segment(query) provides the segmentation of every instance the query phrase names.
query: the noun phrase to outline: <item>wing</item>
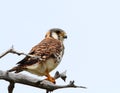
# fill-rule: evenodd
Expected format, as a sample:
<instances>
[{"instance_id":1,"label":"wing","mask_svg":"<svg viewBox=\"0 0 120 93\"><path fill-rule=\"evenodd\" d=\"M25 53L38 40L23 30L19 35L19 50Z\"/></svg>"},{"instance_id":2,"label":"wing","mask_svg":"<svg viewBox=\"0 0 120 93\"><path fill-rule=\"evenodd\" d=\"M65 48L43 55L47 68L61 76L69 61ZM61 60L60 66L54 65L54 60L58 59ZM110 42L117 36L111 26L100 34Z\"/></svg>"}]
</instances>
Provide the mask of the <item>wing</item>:
<instances>
[{"instance_id":1,"label":"wing","mask_svg":"<svg viewBox=\"0 0 120 93\"><path fill-rule=\"evenodd\" d=\"M47 38L42 41L37 45L33 47L29 53L30 54L36 56L40 56L40 57L42 60L37 59L26 56L24 59L17 63L19 66L31 65L37 62L45 61L46 60L51 57L55 58L59 57L59 54L62 53L60 52L64 50L64 47L62 43L58 40L50 38Z\"/></svg>"}]
</instances>

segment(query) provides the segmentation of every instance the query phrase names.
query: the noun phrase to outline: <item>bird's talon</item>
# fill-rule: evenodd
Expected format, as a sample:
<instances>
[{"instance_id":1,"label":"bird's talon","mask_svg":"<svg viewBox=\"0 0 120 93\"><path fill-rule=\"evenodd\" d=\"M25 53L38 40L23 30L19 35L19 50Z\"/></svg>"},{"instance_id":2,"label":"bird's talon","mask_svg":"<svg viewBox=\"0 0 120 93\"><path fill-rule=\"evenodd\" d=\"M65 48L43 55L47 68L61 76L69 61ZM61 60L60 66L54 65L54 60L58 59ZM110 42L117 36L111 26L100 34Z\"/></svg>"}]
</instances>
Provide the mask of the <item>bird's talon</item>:
<instances>
[{"instance_id":1,"label":"bird's talon","mask_svg":"<svg viewBox=\"0 0 120 93\"><path fill-rule=\"evenodd\" d=\"M55 78L52 77L44 79L47 80L55 84L56 84Z\"/></svg>"}]
</instances>

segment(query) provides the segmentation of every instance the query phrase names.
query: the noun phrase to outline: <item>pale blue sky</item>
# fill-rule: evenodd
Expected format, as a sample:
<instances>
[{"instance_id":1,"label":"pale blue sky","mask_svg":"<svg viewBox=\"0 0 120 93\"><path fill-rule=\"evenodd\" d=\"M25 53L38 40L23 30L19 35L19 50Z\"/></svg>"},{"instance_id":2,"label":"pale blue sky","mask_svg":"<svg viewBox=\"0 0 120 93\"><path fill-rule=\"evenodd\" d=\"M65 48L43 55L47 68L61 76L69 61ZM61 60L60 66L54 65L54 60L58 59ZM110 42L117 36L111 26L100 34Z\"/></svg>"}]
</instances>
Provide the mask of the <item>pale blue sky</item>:
<instances>
[{"instance_id":1,"label":"pale blue sky","mask_svg":"<svg viewBox=\"0 0 120 93\"><path fill-rule=\"evenodd\" d=\"M67 70L67 74L68 78L66 83L60 80L56 80L58 84L66 84L71 80L75 80L77 85L83 85L89 88L87 89L71 89L57 90L53 93L67 93L65 92L74 93L120 93L120 73L119 75L120 67L120 0L0 0L0 42L1 42L0 49L0 55L4 51L11 47L11 45L14 45L14 48L22 52L28 53L32 46L33 46L40 42L44 37L46 31L52 28L57 27L65 30L68 35L68 39L64 41L66 50L64 57L61 63L51 74L54 75L55 71L61 71ZM25 56L18 56L10 54L0 60L0 70L7 70L13 67L20 60ZM20 91L32 93L43 93L46 91L39 89L30 87L18 84L16 84L16 88L14 89L14 93L20 93ZM7 93L7 88L8 82L0 81L0 90L3 93ZM29 74L25 72L21 73ZM41 78L40 76L36 78Z\"/></svg>"}]
</instances>

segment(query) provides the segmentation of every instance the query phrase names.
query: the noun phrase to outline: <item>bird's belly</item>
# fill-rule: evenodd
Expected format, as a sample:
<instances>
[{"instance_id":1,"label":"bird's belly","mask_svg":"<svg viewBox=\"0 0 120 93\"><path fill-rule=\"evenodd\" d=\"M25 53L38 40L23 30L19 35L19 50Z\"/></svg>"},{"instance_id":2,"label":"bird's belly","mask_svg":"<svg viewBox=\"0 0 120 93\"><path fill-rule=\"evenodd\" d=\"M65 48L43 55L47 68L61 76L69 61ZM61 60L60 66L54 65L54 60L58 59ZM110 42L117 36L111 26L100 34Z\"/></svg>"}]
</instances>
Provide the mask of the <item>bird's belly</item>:
<instances>
[{"instance_id":1,"label":"bird's belly","mask_svg":"<svg viewBox=\"0 0 120 93\"><path fill-rule=\"evenodd\" d=\"M31 72L29 73L35 74L39 76L43 76L50 72L54 69L56 68L59 63L57 61L56 63L54 59L49 59L45 62L43 62L39 63L39 62L30 66L25 67L27 68L26 71Z\"/></svg>"},{"instance_id":2,"label":"bird's belly","mask_svg":"<svg viewBox=\"0 0 120 93\"><path fill-rule=\"evenodd\" d=\"M57 61L55 60L51 58L52 59L48 59L46 63L46 67L48 71L49 72L56 68L58 66L59 62L55 62Z\"/></svg>"}]
</instances>

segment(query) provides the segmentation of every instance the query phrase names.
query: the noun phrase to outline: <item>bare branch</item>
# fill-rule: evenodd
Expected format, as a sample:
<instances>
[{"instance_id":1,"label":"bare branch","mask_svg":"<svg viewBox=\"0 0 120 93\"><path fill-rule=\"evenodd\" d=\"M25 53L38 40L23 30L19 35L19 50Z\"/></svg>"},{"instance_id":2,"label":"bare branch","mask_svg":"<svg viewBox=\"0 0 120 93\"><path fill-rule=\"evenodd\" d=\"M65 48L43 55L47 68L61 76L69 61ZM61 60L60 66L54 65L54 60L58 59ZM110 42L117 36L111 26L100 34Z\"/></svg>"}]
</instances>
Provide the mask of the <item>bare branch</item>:
<instances>
[{"instance_id":1,"label":"bare branch","mask_svg":"<svg viewBox=\"0 0 120 93\"><path fill-rule=\"evenodd\" d=\"M58 70L55 74L54 78L56 78L54 79L60 78L65 81L66 81L67 76L66 75L66 71L62 72L64 73L59 73Z\"/></svg>"},{"instance_id":2,"label":"bare branch","mask_svg":"<svg viewBox=\"0 0 120 93\"><path fill-rule=\"evenodd\" d=\"M9 52L13 50L13 46L5 52L0 55L0 59L1 58L8 54L9 53L11 53Z\"/></svg>"},{"instance_id":3,"label":"bare branch","mask_svg":"<svg viewBox=\"0 0 120 93\"><path fill-rule=\"evenodd\" d=\"M19 55L19 56L22 55L28 56L36 59L42 60L40 56L37 56L28 54L21 52L15 51L13 47L12 45L12 47L0 55L0 59L1 58L3 57L9 53L11 53Z\"/></svg>"},{"instance_id":4,"label":"bare branch","mask_svg":"<svg viewBox=\"0 0 120 93\"><path fill-rule=\"evenodd\" d=\"M13 81L9 81L10 85L9 83L8 89L8 93L12 93L14 88L15 84Z\"/></svg>"},{"instance_id":5,"label":"bare branch","mask_svg":"<svg viewBox=\"0 0 120 93\"><path fill-rule=\"evenodd\" d=\"M85 88L87 87L79 86L74 85L74 81L71 81L69 84L65 85L59 85L53 84L53 83L46 80L40 80L36 78L35 78L25 75L18 73L19 74L9 72L1 71L0 69L0 79L3 79L9 82L13 81L12 82L10 86L11 87L12 86L13 88L14 84L14 83L18 83L27 85L39 88L47 90L48 92L51 91L58 89L65 88ZM64 73L64 72L60 74L59 77ZM13 86L12 84L13 82Z\"/></svg>"}]
</instances>

